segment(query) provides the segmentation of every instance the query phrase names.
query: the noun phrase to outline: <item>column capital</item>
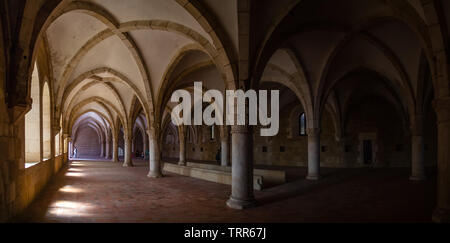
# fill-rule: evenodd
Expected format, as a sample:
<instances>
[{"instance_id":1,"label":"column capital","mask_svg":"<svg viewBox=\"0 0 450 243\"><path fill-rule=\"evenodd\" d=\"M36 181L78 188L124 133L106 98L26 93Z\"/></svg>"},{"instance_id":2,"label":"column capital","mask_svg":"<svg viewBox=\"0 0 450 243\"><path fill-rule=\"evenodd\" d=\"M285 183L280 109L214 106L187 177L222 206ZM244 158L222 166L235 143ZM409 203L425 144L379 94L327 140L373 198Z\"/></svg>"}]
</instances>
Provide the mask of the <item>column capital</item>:
<instances>
[{"instance_id":1,"label":"column capital","mask_svg":"<svg viewBox=\"0 0 450 243\"><path fill-rule=\"evenodd\" d=\"M124 134L124 140L127 141L132 140L133 136L128 134Z\"/></svg>"},{"instance_id":2,"label":"column capital","mask_svg":"<svg viewBox=\"0 0 450 243\"><path fill-rule=\"evenodd\" d=\"M250 126L243 126L235 125L231 127L231 133L234 134L251 134L253 130L252 129Z\"/></svg>"},{"instance_id":3,"label":"column capital","mask_svg":"<svg viewBox=\"0 0 450 243\"><path fill-rule=\"evenodd\" d=\"M55 135L59 133L61 131L61 127L59 125L55 125L52 127L53 133L54 135L55 133Z\"/></svg>"},{"instance_id":4,"label":"column capital","mask_svg":"<svg viewBox=\"0 0 450 243\"><path fill-rule=\"evenodd\" d=\"M159 125L155 124L154 126L150 127L147 131L148 135L153 138L157 138L160 132L160 128Z\"/></svg>"},{"instance_id":5,"label":"column capital","mask_svg":"<svg viewBox=\"0 0 450 243\"><path fill-rule=\"evenodd\" d=\"M412 121L410 123L410 128L411 136L423 136L423 128L424 130L423 124L424 118L422 114L415 114Z\"/></svg>"},{"instance_id":6,"label":"column capital","mask_svg":"<svg viewBox=\"0 0 450 243\"><path fill-rule=\"evenodd\" d=\"M423 136L423 127L419 125L415 124L412 124L410 127L410 135L413 136Z\"/></svg>"},{"instance_id":7,"label":"column capital","mask_svg":"<svg viewBox=\"0 0 450 243\"><path fill-rule=\"evenodd\" d=\"M228 140L230 134L229 127L230 126L227 126L223 125L225 126L220 126L220 132L221 140L226 140L224 139Z\"/></svg>"},{"instance_id":8,"label":"column capital","mask_svg":"<svg viewBox=\"0 0 450 243\"><path fill-rule=\"evenodd\" d=\"M9 113L10 120L11 120L13 124L15 124L22 118L24 118L27 113L31 110L32 106L32 101L31 98L28 102L27 100L27 104L17 105L8 109Z\"/></svg>"},{"instance_id":9,"label":"column capital","mask_svg":"<svg viewBox=\"0 0 450 243\"><path fill-rule=\"evenodd\" d=\"M319 128L308 128L307 131L307 135L310 136L320 136L321 132L321 129Z\"/></svg>"}]
</instances>

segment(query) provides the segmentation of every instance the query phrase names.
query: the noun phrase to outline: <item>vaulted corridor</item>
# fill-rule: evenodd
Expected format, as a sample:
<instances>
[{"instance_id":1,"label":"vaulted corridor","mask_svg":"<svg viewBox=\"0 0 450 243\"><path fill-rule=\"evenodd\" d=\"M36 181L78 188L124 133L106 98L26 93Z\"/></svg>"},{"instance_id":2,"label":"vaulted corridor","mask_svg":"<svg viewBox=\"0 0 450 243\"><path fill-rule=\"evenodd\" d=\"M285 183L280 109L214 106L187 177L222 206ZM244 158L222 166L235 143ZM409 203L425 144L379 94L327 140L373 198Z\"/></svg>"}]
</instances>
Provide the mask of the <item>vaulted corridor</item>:
<instances>
[{"instance_id":1,"label":"vaulted corridor","mask_svg":"<svg viewBox=\"0 0 450 243\"><path fill-rule=\"evenodd\" d=\"M0 222L194 222L450 222L450 0L111 0L0 0Z\"/></svg>"},{"instance_id":2,"label":"vaulted corridor","mask_svg":"<svg viewBox=\"0 0 450 243\"><path fill-rule=\"evenodd\" d=\"M430 222L429 214L433 212L433 203L426 199L434 197L434 178L425 184L410 182L403 179L408 172L404 169L391 170L379 169L368 170L364 169L344 170L328 169L324 171L325 177L320 183L303 180L305 170L294 168L285 168L288 172L290 182L285 185L270 188L263 192L256 192L256 197L261 206L244 211L237 211L227 208L225 204L230 192L229 186L212 183L168 173L164 179L150 181L146 180L147 166L143 161L136 161L134 168L123 169L121 165L103 161L74 161L53 180L50 185L22 216L14 220L20 222L146 222L212 222L328 222Z\"/></svg>"}]
</instances>

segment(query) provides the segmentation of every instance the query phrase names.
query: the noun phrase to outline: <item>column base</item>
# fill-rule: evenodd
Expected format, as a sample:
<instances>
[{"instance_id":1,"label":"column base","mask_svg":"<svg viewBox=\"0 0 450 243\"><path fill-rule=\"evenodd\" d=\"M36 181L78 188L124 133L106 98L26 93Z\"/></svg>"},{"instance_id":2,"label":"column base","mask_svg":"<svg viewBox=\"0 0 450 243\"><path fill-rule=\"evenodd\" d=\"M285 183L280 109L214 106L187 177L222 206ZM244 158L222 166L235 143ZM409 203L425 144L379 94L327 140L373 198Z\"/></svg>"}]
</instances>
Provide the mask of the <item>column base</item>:
<instances>
[{"instance_id":1,"label":"column base","mask_svg":"<svg viewBox=\"0 0 450 243\"><path fill-rule=\"evenodd\" d=\"M228 207L234 209L238 210L242 210L255 207L257 206L257 203L255 199L243 200L235 199L232 197L230 197L230 198L226 203Z\"/></svg>"},{"instance_id":2,"label":"column base","mask_svg":"<svg viewBox=\"0 0 450 243\"><path fill-rule=\"evenodd\" d=\"M152 178L161 178L163 177L162 173L158 172L149 172L149 175L148 173L147 177Z\"/></svg>"},{"instance_id":3,"label":"column base","mask_svg":"<svg viewBox=\"0 0 450 243\"><path fill-rule=\"evenodd\" d=\"M434 212L432 218L433 222L440 223L450 223L450 210L448 209L443 209L437 208Z\"/></svg>"},{"instance_id":4,"label":"column base","mask_svg":"<svg viewBox=\"0 0 450 243\"><path fill-rule=\"evenodd\" d=\"M185 166L188 164L185 162L179 162L178 165L181 166Z\"/></svg>"},{"instance_id":5,"label":"column base","mask_svg":"<svg viewBox=\"0 0 450 243\"><path fill-rule=\"evenodd\" d=\"M123 167L133 167L135 166L131 163L129 164L125 163L124 162Z\"/></svg>"},{"instance_id":6,"label":"column base","mask_svg":"<svg viewBox=\"0 0 450 243\"><path fill-rule=\"evenodd\" d=\"M428 178L424 175L412 175L411 177L410 175L410 180L413 181L424 181Z\"/></svg>"},{"instance_id":7,"label":"column base","mask_svg":"<svg viewBox=\"0 0 450 243\"><path fill-rule=\"evenodd\" d=\"M308 180L320 180L321 178L321 176L319 175L307 175L306 178Z\"/></svg>"}]
</instances>

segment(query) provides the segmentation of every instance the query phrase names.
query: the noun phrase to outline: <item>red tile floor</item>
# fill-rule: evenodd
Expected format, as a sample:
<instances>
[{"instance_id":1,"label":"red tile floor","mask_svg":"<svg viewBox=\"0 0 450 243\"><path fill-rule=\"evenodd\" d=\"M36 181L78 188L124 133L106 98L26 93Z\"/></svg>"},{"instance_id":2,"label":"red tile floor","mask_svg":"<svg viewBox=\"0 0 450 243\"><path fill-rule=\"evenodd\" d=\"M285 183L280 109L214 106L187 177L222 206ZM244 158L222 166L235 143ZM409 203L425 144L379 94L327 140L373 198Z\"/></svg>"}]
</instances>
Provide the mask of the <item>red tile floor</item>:
<instances>
[{"instance_id":1,"label":"red tile floor","mask_svg":"<svg viewBox=\"0 0 450 243\"><path fill-rule=\"evenodd\" d=\"M435 203L435 176L431 177L428 181L420 183L408 181L408 169L323 169L324 178L316 182L307 181L302 178L306 172L304 168L285 168L288 174L289 183L260 192L254 192L260 206L242 211L238 211L227 208L225 203L230 194L230 186L212 183L196 179L170 174L161 179L147 179L148 167L146 162L134 162L136 167L124 168L119 164L102 161L77 161L71 163L69 167L56 176L31 206L20 216L14 219L13 222L172 222L206 223L223 222L237 223L242 222L422 222L429 222Z\"/></svg>"}]
</instances>

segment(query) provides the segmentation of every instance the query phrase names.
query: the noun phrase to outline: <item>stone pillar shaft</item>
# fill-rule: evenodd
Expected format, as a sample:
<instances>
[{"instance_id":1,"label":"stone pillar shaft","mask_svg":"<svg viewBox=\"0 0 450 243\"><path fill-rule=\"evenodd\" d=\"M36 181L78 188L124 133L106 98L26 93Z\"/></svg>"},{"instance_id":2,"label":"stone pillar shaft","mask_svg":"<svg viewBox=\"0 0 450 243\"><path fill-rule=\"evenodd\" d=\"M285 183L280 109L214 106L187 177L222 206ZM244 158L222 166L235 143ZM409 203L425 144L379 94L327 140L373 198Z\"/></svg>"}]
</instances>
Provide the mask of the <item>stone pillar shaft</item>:
<instances>
[{"instance_id":1,"label":"stone pillar shaft","mask_svg":"<svg viewBox=\"0 0 450 243\"><path fill-rule=\"evenodd\" d=\"M148 149L148 143L147 139L144 139L143 147L144 155L144 159L148 159L146 156L146 152Z\"/></svg>"},{"instance_id":2,"label":"stone pillar shaft","mask_svg":"<svg viewBox=\"0 0 450 243\"><path fill-rule=\"evenodd\" d=\"M72 158L73 158L74 152L73 143L71 142L69 142L69 157Z\"/></svg>"},{"instance_id":3,"label":"stone pillar shaft","mask_svg":"<svg viewBox=\"0 0 450 243\"><path fill-rule=\"evenodd\" d=\"M221 140L221 165L225 167L230 166L229 155L229 144L228 137L227 137Z\"/></svg>"},{"instance_id":4,"label":"stone pillar shaft","mask_svg":"<svg viewBox=\"0 0 450 243\"><path fill-rule=\"evenodd\" d=\"M63 157L67 160L64 162L68 162L69 161L69 157L71 157L70 152L70 145L71 137L68 136L68 134L63 136L67 139L64 139L64 142L63 153L65 152L67 153L67 157L65 156Z\"/></svg>"},{"instance_id":5,"label":"stone pillar shaft","mask_svg":"<svg viewBox=\"0 0 450 243\"><path fill-rule=\"evenodd\" d=\"M252 140L253 140L251 128L246 126L232 126L232 158L233 162L232 169L232 193L230 198L227 202L227 204L230 208L237 209L243 209L253 207L256 203L253 192L253 146Z\"/></svg>"},{"instance_id":6,"label":"stone pillar shaft","mask_svg":"<svg viewBox=\"0 0 450 243\"><path fill-rule=\"evenodd\" d=\"M100 157L103 158L105 154L105 143L106 142L102 141L100 143L101 146Z\"/></svg>"},{"instance_id":7,"label":"stone pillar shaft","mask_svg":"<svg viewBox=\"0 0 450 243\"><path fill-rule=\"evenodd\" d=\"M185 166L187 161L186 160L186 136L183 135L185 134L180 134L180 144L179 165L184 166Z\"/></svg>"},{"instance_id":8,"label":"stone pillar shaft","mask_svg":"<svg viewBox=\"0 0 450 243\"><path fill-rule=\"evenodd\" d=\"M113 162L119 162L118 153L118 139L116 138L114 139L113 140L113 156L112 158Z\"/></svg>"},{"instance_id":9,"label":"stone pillar shaft","mask_svg":"<svg viewBox=\"0 0 450 243\"><path fill-rule=\"evenodd\" d=\"M434 101L434 108L435 108L438 120L437 130L438 138L438 157L437 155L438 162L437 195L437 207L433 215L433 221L440 222L450 222L450 155L449 151L450 139L450 98L443 99Z\"/></svg>"},{"instance_id":10,"label":"stone pillar shaft","mask_svg":"<svg viewBox=\"0 0 450 243\"><path fill-rule=\"evenodd\" d=\"M413 135L411 140L412 144L412 174L410 178L412 180L416 181L425 180L426 178L425 168L424 151L424 139L422 135Z\"/></svg>"},{"instance_id":11,"label":"stone pillar shaft","mask_svg":"<svg viewBox=\"0 0 450 243\"><path fill-rule=\"evenodd\" d=\"M318 129L308 129L308 172L307 179L310 180L316 180L320 179L320 130Z\"/></svg>"},{"instance_id":12,"label":"stone pillar shaft","mask_svg":"<svg viewBox=\"0 0 450 243\"><path fill-rule=\"evenodd\" d=\"M109 138L106 142L106 150L105 159L111 159L111 139Z\"/></svg>"},{"instance_id":13,"label":"stone pillar shaft","mask_svg":"<svg viewBox=\"0 0 450 243\"><path fill-rule=\"evenodd\" d=\"M132 137L130 136L125 136L124 141L125 144L124 145L125 149L124 154L124 162L123 166L126 167L133 167L132 158L132 150L131 152L132 146Z\"/></svg>"},{"instance_id":14,"label":"stone pillar shaft","mask_svg":"<svg viewBox=\"0 0 450 243\"><path fill-rule=\"evenodd\" d=\"M159 178L163 176L161 171L160 152L159 143L158 141L159 133L156 129L152 129L149 133L149 141L150 149L149 154L150 152L149 164L150 170L148 176L148 177L153 178Z\"/></svg>"}]
</instances>

